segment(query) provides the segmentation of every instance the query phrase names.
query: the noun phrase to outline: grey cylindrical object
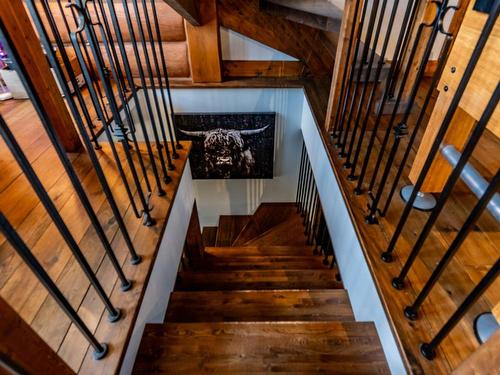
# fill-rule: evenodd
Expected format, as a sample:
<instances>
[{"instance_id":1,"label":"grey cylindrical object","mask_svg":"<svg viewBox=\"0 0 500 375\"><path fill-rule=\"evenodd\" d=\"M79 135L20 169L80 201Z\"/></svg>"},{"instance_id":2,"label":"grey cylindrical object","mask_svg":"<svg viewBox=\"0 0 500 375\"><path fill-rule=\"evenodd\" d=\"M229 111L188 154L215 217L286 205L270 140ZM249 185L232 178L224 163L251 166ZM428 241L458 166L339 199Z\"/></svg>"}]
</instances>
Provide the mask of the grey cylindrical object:
<instances>
[{"instance_id":1,"label":"grey cylindrical object","mask_svg":"<svg viewBox=\"0 0 500 375\"><path fill-rule=\"evenodd\" d=\"M479 198L483 195L489 183L478 172L470 163L467 163L461 173L461 178L473 193ZM442 154L452 167L456 166L461 155L461 153L452 145L447 145L441 148ZM497 192L489 202L487 208L497 221L500 221L500 196Z\"/></svg>"}]
</instances>

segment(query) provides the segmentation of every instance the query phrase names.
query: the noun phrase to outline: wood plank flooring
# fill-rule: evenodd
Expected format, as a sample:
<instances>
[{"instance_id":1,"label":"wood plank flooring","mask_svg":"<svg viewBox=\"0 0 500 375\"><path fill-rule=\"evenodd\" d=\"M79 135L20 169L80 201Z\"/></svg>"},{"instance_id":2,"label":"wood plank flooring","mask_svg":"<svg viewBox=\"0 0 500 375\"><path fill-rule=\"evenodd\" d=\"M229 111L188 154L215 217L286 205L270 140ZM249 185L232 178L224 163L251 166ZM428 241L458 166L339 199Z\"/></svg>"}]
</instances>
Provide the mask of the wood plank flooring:
<instances>
[{"instance_id":1,"label":"wood plank flooring","mask_svg":"<svg viewBox=\"0 0 500 375\"><path fill-rule=\"evenodd\" d=\"M369 225L365 223L366 207L371 201L366 194L357 197L353 192L356 182L347 181L348 172L343 167L344 159L339 159L337 150L329 144L329 136L323 130L329 88L324 83L311 81L305 85L307 97L312 108L325 144L331 155L330 161L333 166L356 227L365 255L387 311L406 358L408 367L414 374L433 373L449 373L479 347L472 330L473 320L478 313L490 310L500 299L500 279L495 282L443 342L434 361L424 360L419 351L419 344L433 337L500 255L500 225L486 211L438 282L423 305L419 320L409 323L401 311L412 302L427 280L435 266L456 235L477 200L461 183L457 186L439 218L409 274L405 290L397 291L391 285L391 279L398 274L426 220L428 213L413 210L395 252L395 262L388 264L382 261L379 256L386 248L405 204L396 193L387 215L376 225ZM500 160L490 157L500 151L500 142L487 131L473 155L472 162L488 179L499 166ZM374 156L379 154L383 130L376 135ZM410 183L407 177L410 167L406 167L398 188ZM421 137L419 133L409 159L408 166L413 159ZM368 172L368 182L373 170L374 161L370 161ZM404 141L395 160L400 160L405 146ZM363 159L367 143L365 139L361 154ZM389 182L394 177L395 171L391 170ZM419 93L418 105L423 98ZM383 195L382 203L387 195Z\"/></svg>"},{"instance_id":2,"label":"wood plank flooring","mask_svg":"<svg viewBox=\"0 0 500 375\"><path fill-rule=\"evenodd\" d=\"M158 221L154 227L145 228L133 213L122 182L115 167L109 146L103 142L103 150L98 152L98 156L133 241L144 261L139 266L130 265L128 251L86 154L68 154L110 241L124 272L134 283L133 290L122 293L116 275L97 238L45 133L29 100L11 100L0 104L0 110L54 202L112 301L124 314L124 318L114 324L109 323L102 304L43 208L4 143L0 141L0 204L2 211L8 218L88 326L102 342L109 343L111 350L105 361L94 361L88 343L60 309L0 234L0 294L16 311L68 364L75 372L91 374L112 374L119 365L144 289L156 252L158 240L161 235L186 162L190 144L186 142L180 153L180 158L174 161L176 169L170 173L173 181L165 186L167 195L159 198L154 192L150 202L155 206L151 215ZM120 157L124 163L125 156L120 152ZM138 201L134 188L132 192ZM127 178L132 178L127 171Z\"/></svg>"}]
</instances>

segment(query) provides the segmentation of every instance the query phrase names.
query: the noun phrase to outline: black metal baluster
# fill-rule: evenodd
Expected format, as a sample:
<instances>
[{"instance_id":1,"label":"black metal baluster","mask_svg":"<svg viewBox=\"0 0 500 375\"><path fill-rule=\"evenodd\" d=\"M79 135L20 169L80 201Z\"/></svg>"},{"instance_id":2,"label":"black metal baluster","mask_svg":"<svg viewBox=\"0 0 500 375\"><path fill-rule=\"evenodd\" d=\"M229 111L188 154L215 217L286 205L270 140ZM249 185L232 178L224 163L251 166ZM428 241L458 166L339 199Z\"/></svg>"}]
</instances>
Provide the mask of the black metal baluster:
<instances>
[{"instance_id":1,"label":"black metal baluster","mask_svg":"<svg viewBox=\"0 0 500 375\"><path fill-rule=\"evenodd\" d=\"M125 72L134 101L137 115L139 120L139 122L143 135L156 184L157 193L160 197L166 194L162 187L155 159L147 131L143 112L141 107L141 103L138 96L138 92L131 72L130 62L126 51L122 33L114 5L113 0L107 0L108 9L109 9L113 26L117 40L124 67ZM100 4L103 1L99 0Z\"/></svg>"},{"instance_id":2,"label":"black metal baluster","mask_svg":"<svg viewBox=\"0 0 500 375\"><path fill-rule=\"evenodd\" d=\"M305 193L303 197L303 204L301 208L301 216L305 218L307 207L307 198L309 194L311 187L311 183L312 171L309 163L307 160L306 167L307 169L306 174L307 172L306 179L306 184Z\"/></svg>"},{"instance_id":3,"label":"black metal baluster","mask_svg":"<svg viewBox=\"0 0 500 375\"><path fill-rule=\"evenodd\" d=\"M396 56L398 56L402 46L402 41L405 35L409 32L410 24L407 20L414 18L419 5L422 0L418 0L409 4L408 4L398 38L395 51L394 51L390 68L386 80L384 91L377 112L377 116L372 131L367 148L357 185L354 191L354 193L358 195L362 193L362 186L368 167L375 142L377 132L380 126L385 106L389 98L389 93L388 89L392 82L397 79L396 68L398 62ZM368 121L367 116L364 121ZM366 115L370 115L368 111Z\"/></svg>"},{"instance_id":4,"label":"black metal baluster","mask_svg":"<svg viewBox=\"0 0 500 375\"><path fill-rule=\"evenodd\" d=\"M474 128L464 149L459 159L457 164L448 178L435 207L432 211L414 246L399 275L393 279L392 284L395 288L400 289L404 288L404 281L414 261L419 253L433 226L436 221L460 176L468 160L472 154L498 104L500 96L500 84L497 84L495 91L478 123Z\"/></svg>"},{"instance_id":5,"label":"black metal baluster","mask_svg":"<svg viewBox=\"0 0 500 375\"><path fill-rule=\"evenodd\" d=\"M469 61L448 109L441 126L430 149L411 194L406 204L397 226L391 238L388 248L382 255L382 259L386 261L391 261L393 252L397 241L407 220L418 192L422 185L432 164L451 122L456 110L475 68L498 17L500 10L500 2L496 2L493 6Z\"/></svg>"},{"instance_id":6,"label":"black metal baluster","mask_svg":"<svg viewBox=\"0 0 500 375\"><path fill-rule=\"evenodd\" d=\"M56 302L93 348L93 359L98 360L104 358L108 351L107 345L99 342L82 320L44 269L12 226L0 210L0 227L1 231L20 257L21 257L40 282L47 290L49 294L53 297Z\"/></svg>"},{"instance_id":7,"label":"black metal baluster","mask_svg":"<svg viewBox=\"0 0 500 375\"><path fill-rule=\"evenodd\" d=\"M139 37L141 39L146 65L146 69L148 73L153 99L155 106L158 122L167 160L169 170L174 170L175 168L171 158L162 119L161 108L155 90L155 86L154 75L152 69L152 65L147 47L147 42L141 20L140 13L137 1L132 1L135 16L138 21L137 26ZM150 25L146 21L150 44L153 54L155 54L154 47L154 41L152 40L152 36L150 32ZM161 142L157 146L161 148ZM159 75L157 79L162 79ZM147 90L146 86L143 90ZM157 64L155 68L158 68Z\"/></svg>"},{"instance_id":8,"label":"black metal baluster","mask_svg":"<svg viewBox=\"0 0 500 375\"><path fill-rule=\"evenodd\" d=\"M343 72L342 77L341 87L338 99L337 108L335 116L334 124L334 128L332 132L333 138L338 137L339 117L341 110L341 104L344 97L345 86L348 74L349 68L354 69L356 63L355 61L350 65L350 59L352 51L352 47L354 42L355 26L358 15L359 9L360 1L356 1L354 6L353 19L354 21L351 29L348 47L346 57L346 65ZM337 143L337 146L340 146L340 143Z\"/></svg>"},{"instance_id":9,"label":"black metal baluster","mask_svg":"<svg viewBox=\"0 0 500 375\"><path fill-rule=\"evenodd\" d=\"M386 214L398 185L409 156L417 134L423 122L426 112L426 110L429 104L441 77L443 71L446 65L449 50L450 50L452 40L451 35L447 35L446 39L443 46L443 52L440 57L438 66L433 77L422 106L417 120L411 135L406 149L402 159L399 164L398 170L393 182L383 209L380 213L382 217Z\"/></svg>"},{"instance_id":10,"label":"black metal baluster","mask_svg":"<svg viewBox=\"0 0 500 375\"><path fill-rule=\"evenodd\" d=\"M163 153L161 150L161 142L158 134L155 117L151 104L149 92L147 86L141 59L137 45L137 42L130 12L128 6L127 0L122 0L122 4L132 44L134 55L136 61L142 88L143 90L147 110L150 120L154 138L156 143L158 155L162 172L164 176L164 182L167 183L171 182L171 178L168 174ZM145 44L142 48L146 48ZM139 24L141 22L139 17Z\"/></svg>"},{"instance_id":11,"label":"black metal baluster","mask_svg":"<svg viewBox=\"0 0 500 375\"><path fill-rule=\"evenodd\" d=\"M160 71L154 39L150 24L150 19L146 4L146 0L142 0L148 34L151 41L151 46L155 63L157 78L158 80L163 109L167 123L167 128L169 135L171 146L172 158L177 159L179 156L176 150L175 137L170 119L163 83L163 78ZM163 68L163 72L167 81L168 79L168 73L166 70L166 65L162 43L162 40L158 22L155 12L154 0L151 0L151 4L157 41ZM169 91L167 95L170 95Z\"/></svg>"},{"instance_id":12,"label":"black metal baluster","mask_svg":"<svg viewBox=\"0 0 500 375\"><path fill-rule=\"evenodd\" d=\"M494 281L500 272L500 260L497 260L495 263L477 285L466 298L450 318L431 341L430 343L423 343L420 348L422 355L429 360L435 359L436 354L435 350L471 307Z\"/></svg>"},{"instance_id":13,"label":"black metal baluster","mask_svg":"<svg viewBox=\"0 0 500 375\"><path fill-rule=\"evenodd\" d=\"M360 48L361 39L363 27L368 5L368 1L364 1L361 16L358 25L358 31L356 37L356 41L352 63L351 72L350 70L349 79L347 85L347 90L346 94L343 99L343 102L341 110L340 121L338 128L338 141L337 143L338 147L342 147L342 136L344 129L347 133L349 124L345 125L345 120L346 112L349 101L351 97L351 90L358 61L358 56ZM361 62L358 69L362 69L363 64ZM352 96L352 100L354 101L356 97ZM339 155L342 157L342 154Z\"/></svg>"},{"instance_id":14,"label":"black metal baluster","mask_svg":"<svg viewBox=\"0 0 500 375\"><path fill-rule=\"evenodd\" d=\"M81 135L86 148L107 200L111 207L114 217L123 236L131 257L131 263L136 264L140 263L141 259L137 254L120 213L118 206L110 188L87 133L86 133L84 124L79 114L76 104L71 98L70 91L59 62L54 53L49 47L51 45L50 40L34 2L34 0L27 0L27 6L29 10L47 54L50 63L59 79L64 94L67 99L68 105ZM74 88L77 82L65 49L60 49L60 53L71 83ZM46 13L49 9L45 8L48 4L44 2L44 10Z\"/></svg>"},{"instance_id":15,"label":"black metal baluster","mask_svg":"<svg viewBox=\"0 0 500 375\"><path fill-rule=\"evenodd\" d=\"M170 135L173 142L175 140L177 149L182 149L182 146L175 134L176 125L175 122L175 113L172 98L168 70L166 62L165 54L163 48L162 41L159 24L155 2L155 0L151 0L151 4L153 15L154 22L158 40L159 44L159 48L162 65L163 72L163 76L165 80L170 113L171 122L168 122L168 113L167 116L167 121L170 130L170 124L172 127L171 133ZM174 151L173 157L177 159L178 154ZM161 83L161 77L160 80Z\"/></svg>"},{"instance_id":16,"label":"black metal baluster","mask_svg":"<svg viewBox=\"0 0 500 375\"><path fill-rule=\"evenodd\" d=\"M305 156L305 143L302 143L302 147L301 156L299 167L299 173L297 182L296 201L297 208L297 212L299 212L301 193L303 185L304 162Z\"/></svg>"},{"instance_id":17,"label":"black metal baluster","mask_svg":"<svg viewBox=\"0 0 500 375\"><path fill-rule=\"evenodd\" d=\"M307 203L305 215L303 223L306 229L308 225L310 217L310 213L312 209L314 191L315 189L314 175L311 167L311 175L310 190L307 197Z\"/></svg>"},{"instance_id":18,"label":"black metal baluster","mask_svg":"<svg viewBox=\"0 0 500 375\"><path fill-rule=\"evenodd\" d=\"M132 176L142 207L143 224L147 226L153 226L156 222L150 215L151 208L149 207L149 203L145 196L132 158L127 136L128 131L123 124L120 113L117 107L109 79L109 77L102 63L103 59L98 45L97 38L94 33L92 21L87 18L85 10L81 7L84 0L77 0L78 5L72 4L71 6L76 7L80 15L80 23L78 32L85 31L87 38L90 42L90 48L94 57L94 61L106 94L109 100L110 107L113 114L113 119L119 128L115 130L115 135L119 140L123 148ZM111 54L107 55L111 60ZM115 71L112 66L111 71Z\"/></svg>"},{"instance_id":19,"label":"black metal baluster","mask_svg":"<svg viewBox=\"0 0 500 375\"><path fill-rule=\"evenodd\" d=\"M370 45L372 41L372 36L377 14L378 13L380 0L373 0L373 2L367 27L366 35L362 53L355 82L355 87L349 109L349 112L345 126L346 128L342 142L341 151L339 155L342 157L347 157L346 148L348 141L350 126L356 102L358 98L358 92L362 78L362 73L365 66L365 61L368 54ZM366 71L366 81L369 81L371 65ZM360 27L359 41L361 44L362 32L362 27ZM346 168L350 167L350 163L347 161ZM354 133L354 126L351 135L351 137ZM363 103L359 103L358 106L361 107ZM382 21L382 14L380 18Z\"/></svg>"},{"instance_id":20,"label":"black metal baluster","mask_svg":"<svg viewBox=\"0 0 500 375\"><path fill-rule=\"evenodd\" d=\"M117 321L121 315L120 311L114 307L110 300L78 245L76 241L57 210L53 202L23 152L1 115L0 116L0 134L35 192L63 238L70 250L82 269L104 304L109 314L109 320L113 322ZM39 109L38 103L33 101L35 108ZM8 55L14 57L11 48ZM41 116L42 122L48 120ZM27 89L31 94L33 93L28 86Z\"/></svg>"},{"instance_id":21,"label":"black metal baluster","mask_svg":"<svg viewBox=\"0 0 500 375\"><path fill-rule=\"evenodd\" d=\"M496 194L500 185L500 172L497 171L495 176L482 196L469 215L446 252L441 259L419 294L411 306L407 306L404 310L405 316L412 320L416 320L418 317L418 311L426 298L451 260L465 240L470 231L472 230L490 201L492 197Z\"/></svg>"},{"instance_id":22,"label":"black metal baluster","mask_svg":"<svg viewBox=\"0 0 500 375\"><path fill-rule=\"evenodd\" d=\"M360 134L357 144L353 160L351 164L351 170L348 177L351 181L356 179L355 170L361 150L361 146L364 139L368 124L368 120L372 111L376 90L379 85L375 84L379 81L382 70L385 63L385 57L391 36L391 33L399 4L399 0L395 0L388 24L380 56L380 60L378 61L372 86L366 107ZM406 18L403 22L403 26L406 22ZM357 124L360 119L357 119L356 122Z\"/></svg>"},{"instance_id":23,"label":"black metal baluster","mask_svg":"<svg viewBox=\"0 0 500 375\"><path fill-rule=\"evenodd\" d=\"M398 124L394 129L394 134L395 138L385 165L382 176L372 202L369 208L369 212L365 219L369 223L377 223L376 214L378 211L378 204L379 204L397 152L402 138L408 134L408 120L412 110L421 82L424 77L424 73L437 36L440 30L441 18L446 14L447 6L447 0L444 0L440 6L433 22L429 25L424 25L424 27L432 25L432 29L431 34L427 42L424 53L419 65L418 72L405 108L404 115ZM388 127L389 133L392 127L393 122L396 118L397 110L411 67L411 61L413 60L414 54L418 46L418 40L416 40L412 50L411 59L407 66L401 87L396 100L396 106L394 110ZM385 142L379 155L375 169L377 171L380 166L387 142ZM377 176L375 171L369 189L371 192Z\"/></svg>"}]
</instances>

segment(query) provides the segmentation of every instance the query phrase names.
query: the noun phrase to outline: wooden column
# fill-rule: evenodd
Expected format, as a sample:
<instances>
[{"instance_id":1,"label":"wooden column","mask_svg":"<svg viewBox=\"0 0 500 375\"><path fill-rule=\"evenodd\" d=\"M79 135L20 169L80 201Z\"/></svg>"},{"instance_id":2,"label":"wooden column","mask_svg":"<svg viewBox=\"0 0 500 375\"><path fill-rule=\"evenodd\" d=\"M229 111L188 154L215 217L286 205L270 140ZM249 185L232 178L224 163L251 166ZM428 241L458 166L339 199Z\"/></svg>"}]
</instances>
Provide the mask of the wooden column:
<instances>
[{"instance_id":1,"label":"wooden column","mask_svg":"<svg viewBox=\"0 0 500 375\"><path fill-rule=\"evenodd\" d=\"M409 175L411 182L415 183L421 171L426 158L439 130L477 42L487 18L487 14L478 12L472 9L475 2L471 1L467 10L438 86L440 92L420 145ZM443 144L453 144L458 150L462 150L474 126L481 116L488 102L496 87L500 73L500 67L497 62L500 55L500 25L498 21L493 30L466 89L444 139ZM421 190L425 192L441 192L452 168L441 155L437 155L428 173ZM487 127L496 137L500 137L500 112L497 108ZM497 156L492 154L492 158Z\"/></svg>"},{"instance_id":2,"label":"wooden column","mask_svg":"<svg viewBox=\"0 0 500 375\"><path fill-rule=\"evenodd\" d=\"M31 328L1 297L0 299L0 360L6 361L30 374L59 374L64 375L75 374L69 367Z\"/></svg>"},{"instance_id":3,"label":"wooden column","mask_svg":"<svg viewBox=\"0 0 500 375\"><path fill-rule=\"evenodd\" d=\"M194 83L209 82L222 82L221 56L219 23L217 16L217 7L216 0L200 0L199 4L200 22L201 26L195 26L186 22L185 24L188 44L192 80Z\"/></svg>"},{"instance_id":4,"label":"wooden column","mask_svg":"<svg viewBox=\"0 0 500 375\"><path fill-rule=\"evenodd\" d=\"M352 47L351 52L350 61L347 61L347 53L353 26L355 29L353 34L355 37L357 30L362 7L363 5L361 0L359 5L358 16L355 21L354 18L355 0L346 0L344 10L339 36L335 59L330 92L325 123L325 129L328 131L332 130L334 123L337 110L338 110L337 105L341 89L343 75L345 70L348 69L354 54L354 46Z\"/></svg>"},{"instance_id":5,"label":"wooden column","mask_svg":"<svg viewBox=\"0 0 500 375\"><path fill-rule=\"evenodd\" d=\"M199 215L198 215L196 202L195 201L193 208L187 233L186 238L186 247L187 255L190 260L202 257L204 252L204 248L201 229L199 221Z\"/></svg>"},{"instance_id":6,"label":"wooden column","mask_svg":"<svg viewBox=\"0 0 500 375\"><path fill-rule=\"evenodd\" d=\"M65 103L61 95L58 87L49 65L41 47L40 42L34 30L30 19L26 11L22 0L0 0L0 19L3 30L11 41L11 47L19 54L21 61L25 67L30 80L31 80L38 95L43 99L42 103L43 109L47 114L60 139L63 146L67 152L76 152L81 150L82 146L81 142Z\"/></svg>"}]
</instances>

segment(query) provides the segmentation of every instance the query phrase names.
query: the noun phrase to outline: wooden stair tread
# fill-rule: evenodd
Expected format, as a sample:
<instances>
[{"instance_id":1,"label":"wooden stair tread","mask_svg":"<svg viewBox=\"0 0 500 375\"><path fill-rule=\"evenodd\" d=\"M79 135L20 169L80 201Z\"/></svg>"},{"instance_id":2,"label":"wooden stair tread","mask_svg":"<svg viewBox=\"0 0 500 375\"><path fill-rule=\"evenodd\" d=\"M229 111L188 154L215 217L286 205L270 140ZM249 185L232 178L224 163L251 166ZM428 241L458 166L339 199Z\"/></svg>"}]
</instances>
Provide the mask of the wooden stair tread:
<instances>
[{"instance_id":1,"label":"wooden stair tread","mask_svg":"<svg viewBox=\"0 0 500 375\"><path fill-rule=\"evenodd\" d=\"M233 242L242 230L247 224L250 220L251 216L247 215L221 215L219 218L219 222L216 239L215 246L231 246Z\"/></svg>"},{"instance_id":2,"label":"wooden stair tread","mask_svg":"<svg viewBox=\"0 0 500 375\"><path fill-rule=\"evenodd\" d=\"M390 373L373 323L345 322L303 322L227 323L170 323L162 325L154 324L146 326L134 369L134 374L167 373L171 374L202 373L233 374L238 372L253 373L273 372L302 373L325 372L339 374L385 374Z\"/></svg>"},{"instance_id":3,"label":"wooden stair tread","mask_svg":"<svg viewBox=\"0 0 500 375\"><path fill-rule=\"evenodd\" d=\"M245 243L245 246L272 245L307 245L307 238L304 233L303 218L297 214L285 221L277 225L253 239Z\"/></svg>"},{"instance_id":4,"label":"wooden stair tread","mask_svg":"<svg viewBox=\"0 0 500 375\"><path fill-rule=\"evenodd\" d=\"M205 248L205 253L212 256L219 257L260 256L311 256L313 251L313 247L309 245L305 246L252 246L230 247L209 247Z\"/></svg>"},{"instance_id":5,"label":"wooden stair tread","mask_svg":"<svg viewBox=\"0 0 500 375\"><path fill-rule=\"evenodd\" d=\"M232 271L201 272L193 271L185 271L179 272L176 286L176 290L241 290L246 290L261 289L265 290L276 289L342 289L342 284L335 280L335 273L328 269L326 270L254 270Z\"/></svg>"},{"instance_id":6,"label":"wooden stair tread","mask_svg":"<svg viewBox=\"0 0 500 375\"><path fill-rule=\"evenodd\" d=\"M234 246L240 246L265 232L275 226L285 221L297 214L297 207L295 203L262 203L251 217L248 222L235 239L232 244Z\"/></svg>"},{"instance_id":7,"label":"wooden stair tread","mask_svg":"<svg viewBox=\"0 0 500 375\"><path fill-rule=\"evenodd\" d=\"M212 322L235 321L326 321L330 320L341 321L354 321L354 317L346 290L340 289L334 290L305 290L235 291L174 292L171 294L165 321L170 322Z\"/></svg>"},{"instance_id":8,"label":"wooden stair tread","mask_svg":"<svg viewBox=\"0 0 500 375\"><path fill-rule=\"evenodd\" d=\"M211 256L206 256L202 259L193 261L193 268L198 271L201 270L215 270L228 271L232 270L271 269L325 269L329 266L322 264L322 257L314 256L310 254L307 256L247 256L227 256L223 257Z\"/></svg>"},{"instance_id":9,"label":"wooden stair tread","mask_svg":"<svg viewBox=\"0 0 500 375\"><path fill-rule=\"evenodd\" d=\"M215 246L216 244L216 240L217 232L218 228L214 226L215 227L204 227L202 233L202 237L203 245L208 247L209 246Z\"/></svg>"}]
</instances>

